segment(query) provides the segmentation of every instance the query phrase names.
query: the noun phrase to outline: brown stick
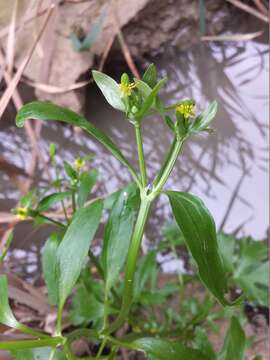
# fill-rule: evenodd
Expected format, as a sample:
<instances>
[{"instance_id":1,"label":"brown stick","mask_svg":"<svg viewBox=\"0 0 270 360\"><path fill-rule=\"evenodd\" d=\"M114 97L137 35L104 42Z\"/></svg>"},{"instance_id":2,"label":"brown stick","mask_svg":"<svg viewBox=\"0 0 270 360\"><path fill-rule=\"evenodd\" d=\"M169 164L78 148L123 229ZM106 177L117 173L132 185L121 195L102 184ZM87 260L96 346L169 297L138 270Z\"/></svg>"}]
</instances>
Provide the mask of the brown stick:
<instances>
[{"instance_id":1,"label":"brown stick","mask_svg":"<svg viewBox=\"0 0 270 360\"><path fill-rule=\"evenodd\" d=\"M253 0L253 1L258 9L259 9L259 11L267 16L268 16L269 10L267 8L264 4L264 3L261 2L261 0Z\"/></svg>"},{"instance_id":2,"label":"brown stick","mask_svg":"<svg viewBox=\"0 0 270 360\"><path fill-rule=\"evenodd\" d=\"M252 7L246 4L245 4L238 0L225 0L227 1L235 6L252 15L267 23L269 23L269 21L268 17L256 10Z\"/></svg>"},{"instance_id":3,"label":"brown stick","mask_svg":"<svg viewBox=\"0 0 270 360\"><path fill-rule=\"evenodd\" d=\"M132 73L136 78L140 79L140 75L138 70L134 62L127 44L125 40L121 29L119 25L119 21L118 17L116 1L112 0L111 5L112 3L113 15L114 24L116 31L118 40L120 44L123 54L128 66L130 69Z\"/></svg>"}]
</instances>

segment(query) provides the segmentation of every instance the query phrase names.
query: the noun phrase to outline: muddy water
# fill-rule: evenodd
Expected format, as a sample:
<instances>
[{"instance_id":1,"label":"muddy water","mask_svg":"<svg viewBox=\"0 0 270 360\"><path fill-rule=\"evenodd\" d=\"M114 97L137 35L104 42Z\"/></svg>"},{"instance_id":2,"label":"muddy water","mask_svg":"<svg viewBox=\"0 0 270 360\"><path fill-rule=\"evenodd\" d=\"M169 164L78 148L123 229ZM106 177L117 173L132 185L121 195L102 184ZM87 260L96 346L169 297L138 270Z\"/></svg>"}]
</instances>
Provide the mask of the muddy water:
<instances>
[{"instance_id":1,"label":"muddy water","mask_svg":"<svg viewBox=\"0 0 270 360\"><path fill-rule=\"evenodd\" d=\"M155 61L159 69L159 76L169 76L170 82L161 95L169 104L187 97L196 99L198 109L203 109L213 98L219 101L219 110L214 126L216 131L214 135L197 136L188 142L167 185L168 188L191 192L201 197L214 215L218 228L230 233L235 231L239 235L251 235L259 239L265 238L268 226L268 128L268 46L260 42L252 41L223 46L209 45L200 45L186 52L169 52ZM96 157L88 166L98 168L100 180L95 193L110 193L130 179L127 171L97 143L82 133L65 126L52 123L43 125L40 143L44 156L48 158L48 147L51 142L56 143L58 148L57 162L61 168L64 159L71 162L77 157L95 152ZM89 119L113 138L127 156L136 166L136 146L132 127L118 112L112 111L95 87L88 91L86 112ZM150 182L159 169L161 162L173 138L159 118L149 118L144 121L143 125L146 159ZM41 229L27 234L29 227L26 223L18 228L14 250L11 255L17 267L16 271L26 273L30 276L36 273L37 255L48 232ZM11 126L2 126L0 133L0 149L3 156L23 169L30 160L30 147L23 131ZM154 207L146 237L155 242L160 238L159 228L172 217L166 199L162 197ZM5 173L0 172L0 211L8 211L16 202L19 196L16 186ZM36 185L47 185L47 178L41 166L36 176ZM20 261L15 261L27 256L27 267Z\"/></svg>"}]
</instances>

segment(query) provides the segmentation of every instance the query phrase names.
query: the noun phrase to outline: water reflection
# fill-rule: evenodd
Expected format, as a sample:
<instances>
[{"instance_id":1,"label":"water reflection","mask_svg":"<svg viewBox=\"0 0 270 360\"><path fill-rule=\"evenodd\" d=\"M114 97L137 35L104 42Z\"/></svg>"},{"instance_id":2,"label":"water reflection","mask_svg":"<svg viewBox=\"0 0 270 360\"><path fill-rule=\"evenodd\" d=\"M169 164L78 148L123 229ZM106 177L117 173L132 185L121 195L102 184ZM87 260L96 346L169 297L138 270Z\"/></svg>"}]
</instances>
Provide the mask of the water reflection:
<instances>
[{"instance_id":1,"label":"water reflection","mask_svg":"<svg viewBox=\"0 0 270 360\"><path fill-rule=\"evenodd\" d=\"M268 46L253 41L242 44L224 46L206 45L202 44L186 52L170 52L155 61L160 70L160 76L166 75L171 80L162 95L163 99L172 103L184 98L196 98L199 110L215 98L219 103L218 115L214 125L216 131L214 135L198 136L187 143L182 156L167 186L174 189L191 192L200 196L213 213L218 225L228 232L237 231L239 235L250 234L260 239L265 236L268 224L268 207L266 202L268 187L267 117L268 111ZM89 166L99 169L100 179L96 192L104 194L115 190L129 179L128 172L101 146L78 130L62 125L52 123L43 125L40 145L48 162L48 146L53 141L58 147L57 163L63 166L63 159L72 162L76 157L95 152L97 156ZM136 148L132 126L118 112L112 111L95 87L88 92L86 111L88 118L109 135L121 146L123 153L135 163ZM145 148L150 180L156 174L172 139L172 134L166 130L166 125L158 118L150 118L145 120L143 127L146 143ZM11 126L0 130L0 152L5 159L23 169L30 159L30 147L23 131ZM16 202L19 196L16 186L5 172L0 172L0 211L8 211ZM155 205L147 235L153 241L159 238L158 230L163 223L170 218L170 210L164 197ZM35 183L43 186L47 185L47 178L40 164L35 177ZM25 245L16 243L21 248ZM33 239L39 238L34 234Z\"/></svg>"}]
</instances>

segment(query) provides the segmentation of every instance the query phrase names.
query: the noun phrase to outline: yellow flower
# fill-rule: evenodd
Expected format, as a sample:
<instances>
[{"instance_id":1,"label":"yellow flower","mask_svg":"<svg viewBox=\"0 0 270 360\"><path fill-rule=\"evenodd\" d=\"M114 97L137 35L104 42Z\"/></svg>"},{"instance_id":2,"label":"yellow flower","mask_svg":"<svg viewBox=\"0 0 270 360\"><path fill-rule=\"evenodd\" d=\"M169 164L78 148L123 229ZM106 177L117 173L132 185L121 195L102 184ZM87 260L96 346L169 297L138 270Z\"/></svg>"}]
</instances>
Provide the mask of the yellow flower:
<instances>
[{"instance_id":1,"label":"yellow flower","mask_svg":"<svg viewBox=\"0 0 270 360\"><path fill-rule=\"evenodd\" d=\"M76 170L80 170L81 168L85 166L85 161L83 159L79 158L74 161L74 166Z\"/></svg>"},{"instance_id":2,"label":"yellow flower","mask_svg":"<svg viewBox=\"0 0 270 360\"><path fill-rule=\"evenodd\" d=\"M122 82L122 83L119 84L120 89L123 96L131 96L132 92L132 90L136 87L136 83L135 82L127 84Z\"/></svg>"},{"instance_id":3,"label":"yellow flower","mask_svg":"<svg viewBox=\"0 0 270 360\"><path fill-rule=\"evenodd\" d=\"M176 107L176 112L177 112L183 115L185 119L190 118L188 117L193 117L195 115L194 110L194 104L180 104L180 105Z\"/></svg>"},{"instance_id":4,"label":"yellow flower","mask_svg":"<svg viewBox=\"0 0 270 360\"><path fill-rule=\"evenodd\" d=\"M16 209L16 215L19 220L25 220L28 216L28 209L24 207L20 207Z\"/></svg>"}]
</instances>

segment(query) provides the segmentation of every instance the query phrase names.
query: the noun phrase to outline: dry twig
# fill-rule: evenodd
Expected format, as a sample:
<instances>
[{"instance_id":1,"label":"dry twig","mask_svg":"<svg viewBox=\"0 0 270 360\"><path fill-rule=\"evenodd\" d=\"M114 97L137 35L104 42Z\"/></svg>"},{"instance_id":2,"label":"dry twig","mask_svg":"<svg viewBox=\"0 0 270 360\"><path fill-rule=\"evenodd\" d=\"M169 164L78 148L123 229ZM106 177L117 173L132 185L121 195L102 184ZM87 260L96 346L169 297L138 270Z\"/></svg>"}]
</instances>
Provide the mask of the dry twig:
<instances>
[{"instance_id":1,"label":"dry twig","mask_svg":"<svg viewBox=\"0 0 270 360\"><path fill-rule=\"evenodd\" d=\"M112 0L113 18L118 40L120 44L123 54L128 66L130 69L132 73L136 78L140 79L140 75L138 70L134 62L127 44L125 40L121 29L119 25L119 22L117 10L117 5L115 1L116 0Z\"/></svg>"},{"instance_id":2,"label":"dry twig","mask_svg":"<svg viewBox=\"0 0 270 360\"><path fill-rule=\"evenodd\" d=\"M12 16L9 28L9 32L7 42L6 61L7 66L7 70L9 74L12 74L14 62L15 44L15 35L16 21L18 4L18 0L15 0L15 3L13 9Z\"/></svg>"},{"instance_id":3,"label":"dry twig","mask_svg":"<svg viewBox=\"0 0 270 360\"><path fill-rule=\"evenodd\" d=\"M225 0L227 1L235 6L252 15L267 23L269 23L269 19L268 16L265 15L258 11L252 7L238 0Z\"/></svg>"}]
</instances>

